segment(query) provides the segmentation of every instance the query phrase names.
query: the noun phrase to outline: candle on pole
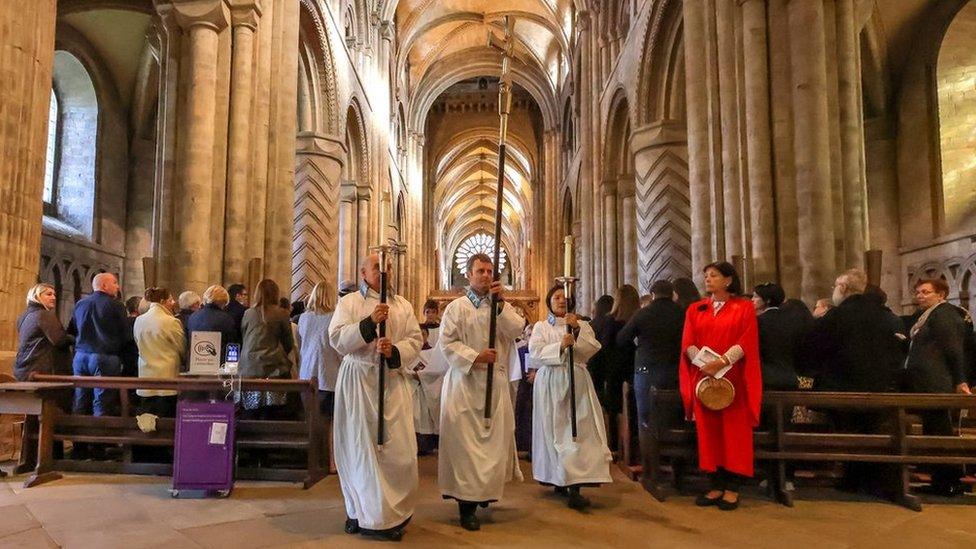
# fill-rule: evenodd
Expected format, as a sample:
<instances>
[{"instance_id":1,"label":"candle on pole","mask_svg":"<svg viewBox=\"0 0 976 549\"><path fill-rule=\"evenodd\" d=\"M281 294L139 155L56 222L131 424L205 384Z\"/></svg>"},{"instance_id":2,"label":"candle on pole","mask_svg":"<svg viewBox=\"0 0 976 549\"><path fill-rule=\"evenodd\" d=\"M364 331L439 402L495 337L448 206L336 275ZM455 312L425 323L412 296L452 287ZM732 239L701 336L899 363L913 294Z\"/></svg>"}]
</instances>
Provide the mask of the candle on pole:
<instances>
[{"instance_id":1,"label":"candle on pole","mask_svg":"<svg viewBox=\"0 0 976 549\"><path fill-rule=\"evenodd\" d=\"M573 244L574 238L570 234L564 237L564 277L572 277L573 267Z\"/></svg>"}]
</instances>

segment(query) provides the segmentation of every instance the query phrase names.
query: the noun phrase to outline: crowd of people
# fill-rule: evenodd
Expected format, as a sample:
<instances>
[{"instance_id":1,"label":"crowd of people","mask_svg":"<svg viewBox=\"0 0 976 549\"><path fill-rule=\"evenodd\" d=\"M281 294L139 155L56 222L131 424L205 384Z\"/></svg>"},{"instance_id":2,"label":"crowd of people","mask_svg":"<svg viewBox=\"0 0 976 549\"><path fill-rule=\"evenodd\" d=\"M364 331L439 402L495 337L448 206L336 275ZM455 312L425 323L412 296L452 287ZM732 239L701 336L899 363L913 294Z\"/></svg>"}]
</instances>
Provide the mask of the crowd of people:
<instances>
[{"instance_id":1,"label":"crowd of people","mask_svg":"<svg viewBox=\"0 0 976 549\"><path fill-rule=\"evenodd\" d=\"M442 311L434 300L423 304L423 322L415 318L413 305L390 289L382 303L380 258L375 253L362 259L359 283L316 284L305 300L290 304L273 280L260 280L251 296L243 285L211 286L201 295L185 291L177 297L161 287L121 302L117 278L107 272L93 277L91 294L78 302L66 329L55 314L55 288L37 284L27 294L27 309L18 321L20 343L14 375L24 381L33 373L171 378L187 368L187 345L194 332L218 332L223 345L240 344L240 374L246 378L314 380L319 390L321 413L331 421L333 452L346 507L346 532L399 540L412 515L418 483L417 456L437 451L441 495L457 501L460 525L471 531L481 528L476 510L502 499L505 482L521 476L517 451L529 452L534 479L564 496L570 508L584 510L591 504L580 489L611 482L609 467L618 439L614 418L625 407L623 383L633 384L638 422L693 420L698 433L699 467L710 475L711 485L695 504L735 510L742 482L754 474L752 431L771 420L760 411L763 390L793 390L812 385L814 390L969 394L976 367L976 336L969 313L947 301L948 288L942 279L920 279L915 286L916 313L899 317L887 307L884 291L868 284L865 272L853 268L837 277L831 298L817 301L813 311L772 282L746 290L732 264L717 261L703 269L705 298L691 279L656 280L643 298L630 284L596 300L592 318L577 314L573 297L557 284L545 295L546 317L531 325L505 298L505 288L493 279L492 259L479 253L466 263L467 289ZM275 419L292 412L283 393L252 391L237 395L242 418ZM118 391L79 388L62 404L67 413L118 415ZM884 491L885 468L846 464L843 489ZM831 412L833 426L841 432L868 433L878 430L884 418L864 412ZM171 418L178 398L174 391L139 389L139 411ZM947 496L961 492L960 468L943 465L932 470L932 489ZM948 410L932 410L921 413L924 434L949 435L954 430ZM654 393L680 389L684 409L659 409ZM731 388L728 402L716 406L701 392L722 385ZM378 368L386 368L382 431L379 435ZM74 444L73 458L102 458L97 447ZM489 346L491 306L497 300L497 339ZM488 371L495 389L489 403L485 399ZM569 400L570 379L575 379L573 402Z\"/></svg>"}]
</instances>

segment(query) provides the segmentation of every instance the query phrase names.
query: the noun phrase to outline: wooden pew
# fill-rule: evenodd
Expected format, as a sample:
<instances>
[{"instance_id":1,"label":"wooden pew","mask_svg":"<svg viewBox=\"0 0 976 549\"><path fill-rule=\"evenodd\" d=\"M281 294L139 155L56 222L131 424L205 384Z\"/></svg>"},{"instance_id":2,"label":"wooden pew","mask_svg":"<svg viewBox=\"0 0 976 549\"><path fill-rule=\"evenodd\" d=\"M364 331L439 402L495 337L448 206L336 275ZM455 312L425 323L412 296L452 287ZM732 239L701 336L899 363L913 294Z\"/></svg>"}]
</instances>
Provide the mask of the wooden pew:
<instances>
[{"instance_id":1,"label":"wooden pew","mask_svg":"<svg viewBox=\"0 0 976 549\"><path fill-rule=\"evenodd\" d=\"M892 464L898 471L897 503L914 510L921 510L920 500L910 489L910 470L913 465L942 464L953 465L976 464L976 436L923 436L913 427L912 412L925 409L942 409L957 411L973 407L974 400L972 396L945 394L860 393L815 392L771 392L763 394L763 410L773 418L765 428L754 433L755 457L770 469L769 486L777 500L787 506L792 506L793 496L786 483L787 464L793 462L860 462ZM656 418L651 418L647 429L641 429L644 470L642 484L658 501L665 499L667 492L662 482L661 458L695 460L697 451L694 424L685 422L663 426ZM817 410L841 410L879 413L886 419L876 433L864 434L832 432L828 427L794 426L788 420L794 406L804 406ZM660 407L681 407L680 394L676 391L658 391L653 397Z\"/></svg>"},{"instance_id":2,"label":"wooden pew","mask_svg":"<svg viewBox=\"0 0 976 549\"><path fill-rule=\"evenodd\" d=\"M156 432L144 433L138 428L128 392L137 389L174 390L179 393L192 392L224 395L227 391L221 380L210 378L179 378L175 379L34 375L32 380L71 383L76 387L114 389L121 391L121 416L60 415L55 419L54 440L115 445L123 447L122 461L89 461L62 459L54 461L54 470L111 473L172 475L172 463L139 463L132 460L132 446L173 447L176 421L172 418L157 419ZM301 396L303 413L301 418L287 421L237 420L235 449L291 449L306 452L306 466L300 469L290 468L238 467L234 476L239 479L249 479L300 482L307 489L326 476L324 465L325 431L319 411L318 394L314 383L304 380L278 380L242 379L240 389L246 391L271 391L297 393Z\"/></svg>"}]
</instances>

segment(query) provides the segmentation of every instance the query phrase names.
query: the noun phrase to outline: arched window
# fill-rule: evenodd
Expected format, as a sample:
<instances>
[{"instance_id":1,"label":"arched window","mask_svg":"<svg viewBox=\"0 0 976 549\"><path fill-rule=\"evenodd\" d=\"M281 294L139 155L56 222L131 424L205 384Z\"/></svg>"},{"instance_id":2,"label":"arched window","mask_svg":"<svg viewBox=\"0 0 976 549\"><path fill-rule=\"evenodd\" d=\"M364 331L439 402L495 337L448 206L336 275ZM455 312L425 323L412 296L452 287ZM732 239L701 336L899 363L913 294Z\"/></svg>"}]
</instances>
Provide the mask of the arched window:
<instances>
[{"instance_id":1,"label":"arched window","mask_svg":"<svg viewBox=\"0 0 976 549\"><path fill-rule=\"evenodd\" d=\"M460 244L455 254L455 265L462 276L466 275L467 263L468 259L472 256L479 253L483 253L491 257L494 252L495 238L485 232L480 232L469 237ZM503 246L499 251L499 272L504 271L506 263L506 252Z\"/></svg>"},{"instance_id":2,"label":"arched window","mask_svg":"<svg viewBox=\"0 0 976 549\"><path fill-rule=\"evenodd\" d=\"M53 89L50 110L44 192L45 213L48 225L61 232L91 239L93 234L95 188L96 180L96 146L99 127L99 107L92 78L84 64L72 53L60 50L55 52L53 79Z\"/></svg>"},{"instance_id":3,"label":"arched window","mask_svg":"<svg viewBox=\"0 0 976 549\"><path fill-rule=\"evenodd\" d=\"M43 190L43 198L45 213L49 215L54 215L56 208L54 201L56 194L55 184L57 177L57 164L59 148L58 139L59 105L56 90L52 88L49 111L48 136L46 155L44 187Z\"/></svg>"}]
</instances>

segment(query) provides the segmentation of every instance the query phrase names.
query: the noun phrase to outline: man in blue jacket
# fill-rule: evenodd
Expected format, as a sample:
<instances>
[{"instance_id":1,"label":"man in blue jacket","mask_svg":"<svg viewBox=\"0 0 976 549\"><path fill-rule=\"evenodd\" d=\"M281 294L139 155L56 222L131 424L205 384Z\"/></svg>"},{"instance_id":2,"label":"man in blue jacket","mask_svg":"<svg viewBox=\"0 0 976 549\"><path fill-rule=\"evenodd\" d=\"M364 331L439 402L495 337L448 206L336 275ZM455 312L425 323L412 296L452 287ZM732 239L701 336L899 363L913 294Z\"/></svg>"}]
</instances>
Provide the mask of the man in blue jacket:
<instances>
[{"instance_id":1,"label":"man in blue jacket","mask_svg":"<svg viewBox=\"0 0 976 549\"><path fill-rule=\"evenodd\" d=\"M126 313L123 304L116 299L119 287L116 277L110 273L100 273L92 279L93 293L76 304L73 315L73 324L76 331L76 351L73 363L73 371L75 376L119 376L121 372L121 356L126 340L130 337L126 322ZM76 388L73 410L75 414L118 415L119 394L117 390Z\"/></svg>"}]
</instances>

